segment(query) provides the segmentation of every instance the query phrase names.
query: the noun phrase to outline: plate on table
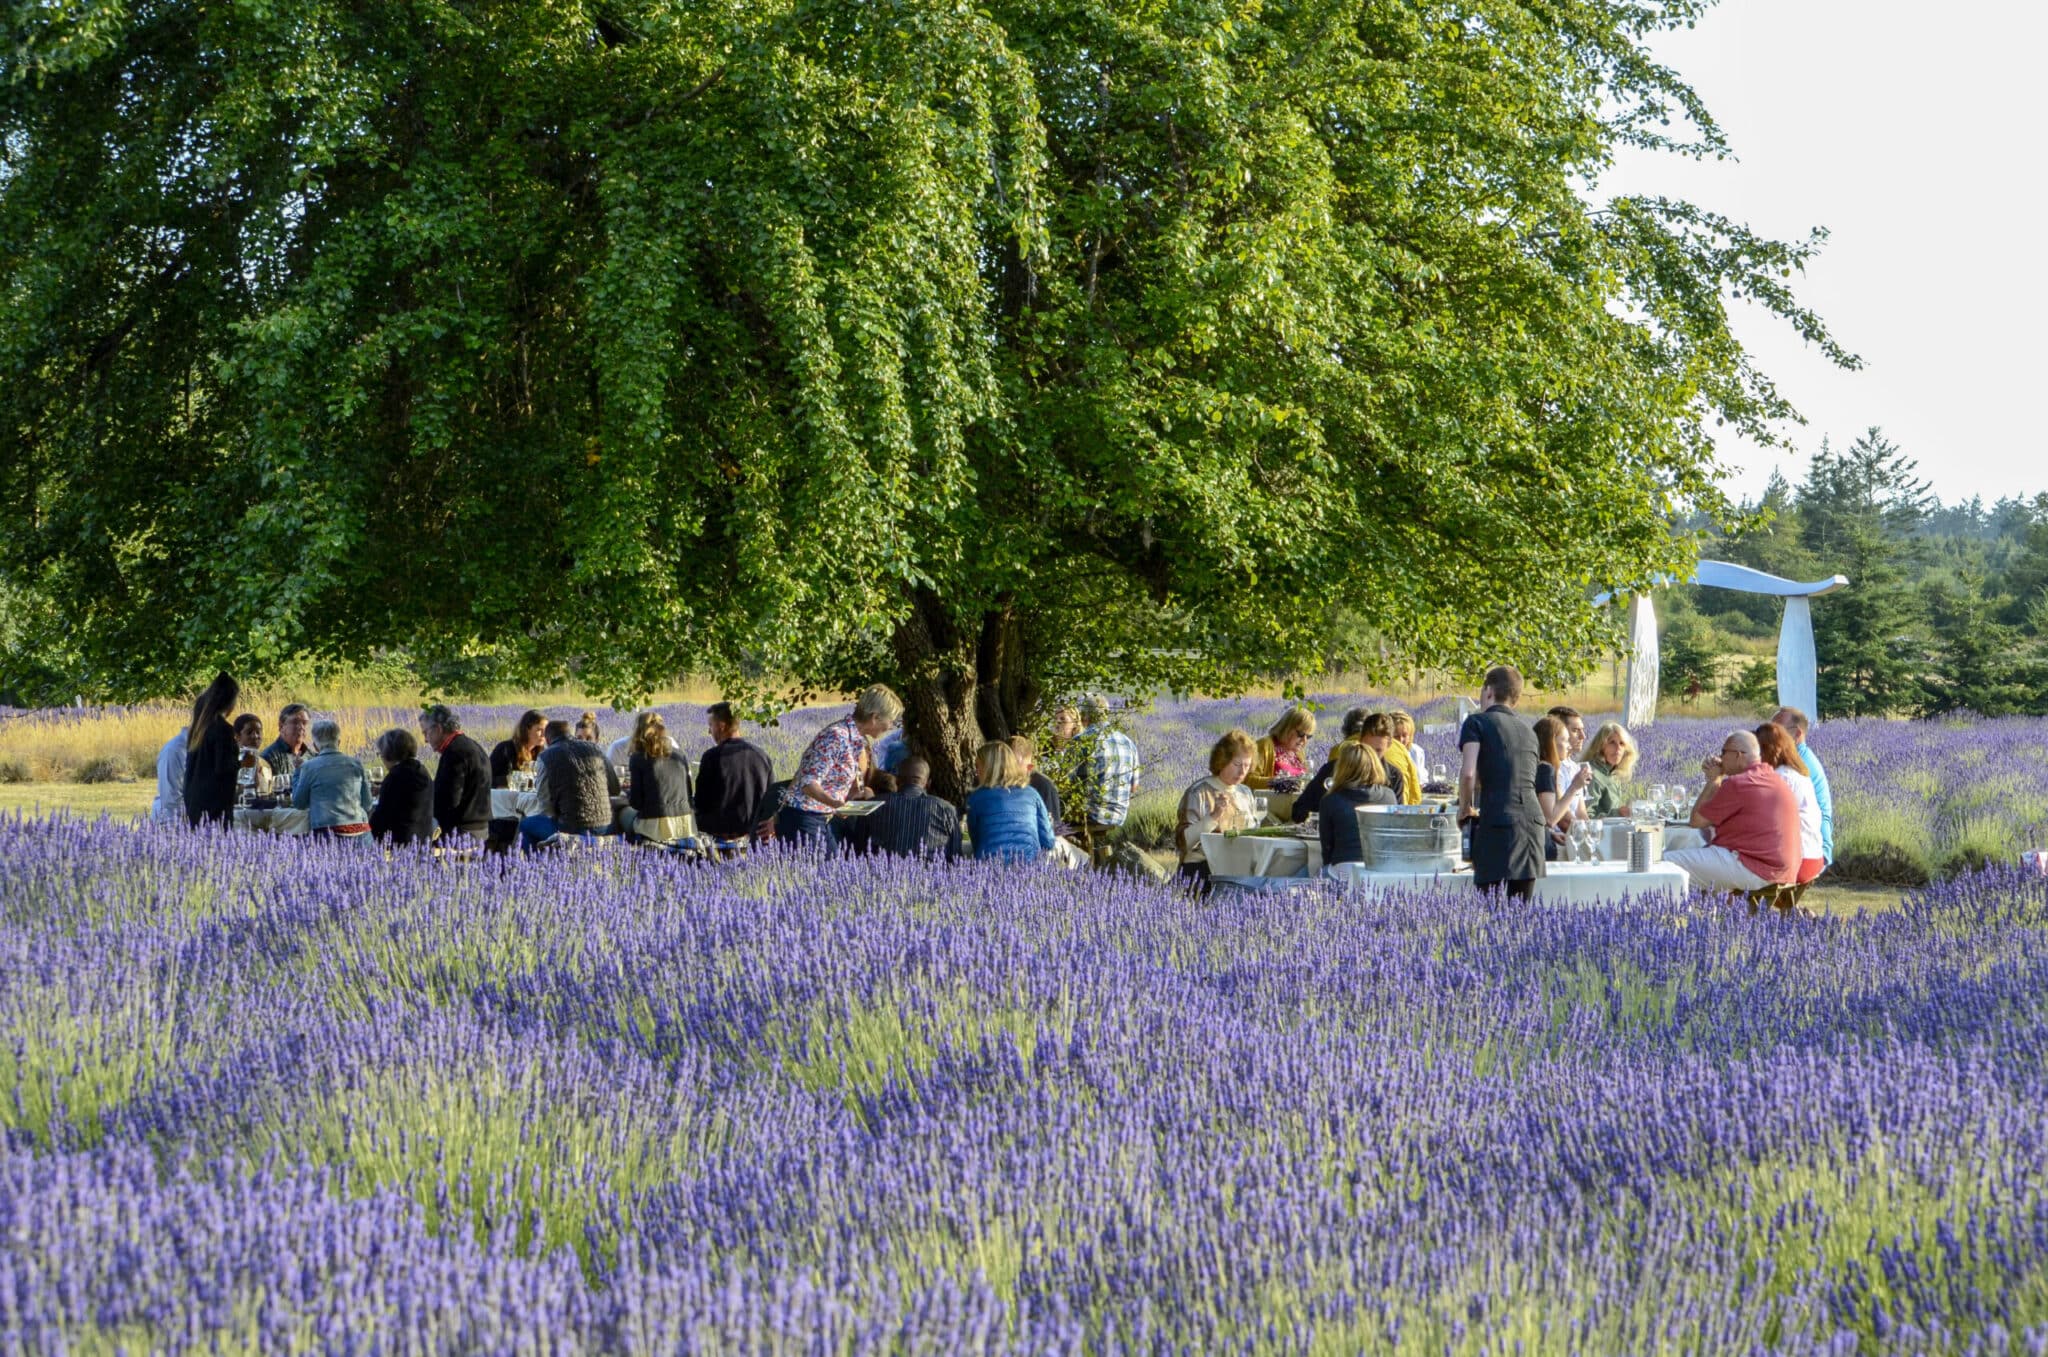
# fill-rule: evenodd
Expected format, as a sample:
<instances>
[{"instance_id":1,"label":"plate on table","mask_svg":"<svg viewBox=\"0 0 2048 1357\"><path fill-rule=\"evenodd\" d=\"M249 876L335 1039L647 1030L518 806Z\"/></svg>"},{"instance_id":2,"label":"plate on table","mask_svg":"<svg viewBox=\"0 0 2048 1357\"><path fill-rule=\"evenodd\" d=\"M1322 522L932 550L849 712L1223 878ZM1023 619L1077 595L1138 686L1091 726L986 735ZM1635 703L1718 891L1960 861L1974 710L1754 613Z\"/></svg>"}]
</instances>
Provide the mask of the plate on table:
<instances>
[{"instance_id":1,"label":"plate on table","mask_svg":"<svg viewBox=\"0 0 2048 1357\"><path fill-rule=\"evenodd\" d=\"M872 813L884 804L880 799L848 801L833 813L840 816L862 816Z\"/></svg>"}]
</instances>

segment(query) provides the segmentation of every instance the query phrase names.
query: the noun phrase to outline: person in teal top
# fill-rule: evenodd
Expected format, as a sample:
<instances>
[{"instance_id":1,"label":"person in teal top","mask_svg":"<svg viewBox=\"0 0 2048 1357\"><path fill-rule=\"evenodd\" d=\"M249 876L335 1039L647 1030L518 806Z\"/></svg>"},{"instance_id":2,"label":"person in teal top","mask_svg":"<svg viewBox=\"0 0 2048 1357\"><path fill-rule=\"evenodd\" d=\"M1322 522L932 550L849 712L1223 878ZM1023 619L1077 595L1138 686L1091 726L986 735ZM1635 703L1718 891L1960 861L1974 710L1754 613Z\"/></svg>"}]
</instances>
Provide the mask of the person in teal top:
<instances>
[{"instance_id":1,"label":"person in teal top","mask_svg":"<svg viewBox=\"0 0 2048 1357\"><path fill-rule=\"evenodd\" d=\"M1823 764L1808 745L1809 720L1805 713L1796 708L1787 707L1779 710L1772 721L1793 736L1801 761L1807 766L1821 814L1822 859L1831 867L1835 859L1834 830L1834 812L1830 782Z\"/></svg>"},{"instance_id":2,"label":"person in teal top","mask_svg":"<svg viewBox=\"0 0 2048 1357\"><path fill-rule=\"evenodd\" d=\"M1008 743L994 740L981 746L975 761L979 787L965 799L966 826L974 857L1025 861L1042 857L1054 850L1054 831L1044 799L1030 786L1025 766Z\"/></svg>"}]
</instances>

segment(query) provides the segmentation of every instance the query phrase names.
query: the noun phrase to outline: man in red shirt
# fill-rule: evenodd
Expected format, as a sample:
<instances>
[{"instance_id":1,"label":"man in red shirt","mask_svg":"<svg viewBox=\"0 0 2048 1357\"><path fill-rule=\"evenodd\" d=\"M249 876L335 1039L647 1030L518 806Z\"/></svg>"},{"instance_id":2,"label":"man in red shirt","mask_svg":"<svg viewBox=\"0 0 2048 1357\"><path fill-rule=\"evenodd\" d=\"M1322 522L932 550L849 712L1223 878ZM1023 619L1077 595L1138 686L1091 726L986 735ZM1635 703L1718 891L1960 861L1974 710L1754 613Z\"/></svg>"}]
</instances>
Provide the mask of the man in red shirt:
<instances>
[{"instance_id":1,"label":"man in red shirt","mask_svg":"<svg viewBox=\"0 0 2048 1357\"><path fill-rule=\"evenodd\" d=\"M1691 816L1691 825L1710 834L1707 846L1668 852L1665 859L1686 869L1697 889L1746 893L1796 881L1802 857L1798 805L1790 789L1771 767L1761 762L1757 738L1746 730L1728 734L1720 754L1706 759L1702 765L1708 780Z\"/></svg>"}]
</instances>

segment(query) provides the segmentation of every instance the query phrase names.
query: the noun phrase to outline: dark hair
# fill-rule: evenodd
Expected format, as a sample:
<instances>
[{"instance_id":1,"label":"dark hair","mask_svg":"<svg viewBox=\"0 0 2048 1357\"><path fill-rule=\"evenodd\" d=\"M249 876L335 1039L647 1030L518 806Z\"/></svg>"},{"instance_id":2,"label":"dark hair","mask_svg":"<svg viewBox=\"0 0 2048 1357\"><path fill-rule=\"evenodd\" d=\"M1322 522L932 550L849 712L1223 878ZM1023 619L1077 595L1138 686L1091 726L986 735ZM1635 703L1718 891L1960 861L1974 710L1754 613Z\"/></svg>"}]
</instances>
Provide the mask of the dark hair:
<instances>
[{"instance_id":1,"label":"dark hair","mask_svg":"<svg viewBox=\"0 0 2048 1357\"><path fill-rule=\"evenodd\" d=\"M1524 684L1523 677L1518 669L1510 665L1499 665L1488 670L1483 681L1483 687L1491 690L1496 701L1502 705L1513 707L1521 700Z\"/></svg>"},{"instance_id":2,"label":"dark hair","mask_svg":"<svg viewBox=\"0 0 2048 1357\"><path fill-rule=\"evenodd\" d=\"M1758 727L1755 732L1758 741L1761 761L1774 768L1786 767L1799 774L1810 776L1810 771L1798 754L1796 741L1789 730L1773 722Z\"/></svg>"},{"instance_id":3,"label":"dark hair","mask_svg":"<svg viewBox=\"0 0 2048 1357\"><path fill-rule=\"evenodd\" d=\"M420 718L437 726L444 731L452 734L461 731L461 720L450 707L442 703L432 703L423 707Z\"/></svg>"},{"instance_id":4,"label":"dark hair","mask_svg":"<svg viewBox=\"0 0 2048 1357\"><path fill-rule=\"evenodd\" d=\"M877 769L870 772L867 779L869 787L878 794L889 795L899 790L899 780L896 776L884 770Z\"/></svg>"},{"instance_id":5,"label":"dark hair","mask_svg":"<svg viewBox=\"0 0 2048 1357\"><path fill-rule=\"evenodd\" d=\"M928 783L930 775L930 766L927 760L920 756L914 754L907 757L899 764L895 775L899 788L907 786L924 786Z\"/></svg>"},{"instance_id":6,"label":"dark hair","mask_svg":"<svg viewBox=\"0 0 2048 1357\"><path fill-rule=\"evenodd\" d=\"M1574 719L1583 720L1583 715L1575 708L1564 705L1560 705L1550 708L1547 715L1567 723Z\"/></svg>"},{"instance_id":7,"label":"dark hair","mask_svg":"<svg viewBox=\"0 0 2048 1357\"><path fill-rule=\"evenodd\" d=\"M1539 751L1539 760L1556 768L1562 764L1566 739L1566 729L1562 720L1554 716L1546 715L1535 722L1534 729Z\"/></svg>"},{"instance_id":8,"label":"dark hair","mask_svg":"<svg viewBox=\"0 0 2048 1357\"><path fill-rule=\"evenodd\" d=\"M1368 716L1362 726L1361 735L1367 737L1382 737L1393 738L1393 724L1391 718L1383 713L1375 712Z\"/></svg>"},{"instance_id":9,"label":"dark hair","mask_svg":"<svg viewBox=\"0 0 2048 1357\"><path fill-rule=\"evenodd\" d=\"M725 725L735 727L739 724L730 703L726 701L720 701L707 706L706 711L707 717L716 720Z\"/></svg>"},{"instance_id":10,"label":"dark hair","mask_svg":"<svg viewBox=\"0 0 2048 1357\"><path fill-rule=\"evenodd\" d=\"M303 714L309 714L310 710L307 704L296 702L286 703L280 710L279 715L280 723L293 716Z\"/></svg>"},{"instance_id":11,"label":"dark hair","mask_svg":"<svg viewBox=\"0 0 2048 1357\"><path fill-rule=\"evenodd\" d=\"M532 731L544 727L548 719L543 712L536 709L529 709L520 716L515 726L512 738L514 743L523 745Z\"/></svg>"},{"instance_id":12,"label":"dark hair","mask_svg":"<svg viewBox=\"0 0 2048 1357\"><path fill-rule=\"evenodd\" d=\"M376 746L379 754L387 764L395 765L416 758L419 752L418 738L411 732L402 728L392 728L379 735Z\"/></svg>"},{"instance_id":13,"label":"dark hair","mask_svg":"<svg viewBox=\"0 0 2048 1357\"><path fill-rule=\"evenodd\" d=\"M245 712L235 718L232 724L234 730L239 738L247 726L254 725L260 733L262 726L262 720L257 714Z\"/></svg>"},{"instance_id":14,"label":"dark hair","mask_svg":"<svg viewBox=\"0 0 2048 1357\"><path fill-rule=\"evenodd\" d=\"M571 728L567 720L557 719L549 719L543 728L545 742L551 745L571 738Z\"/></svg>"},{"instance_id":15,"label":"dark hair","mask_svg":"<svg viewBox=\"0 0 2048 1357\"><path fill-rule=\"evenodd\" d=\"M195 751L213 734L226 719L227 713L236 706L240 693L238 681L222 670L195 699L191 724L188 728L188 746Z\"/></svg>"},{"instance_id":16,"label":"dark hair","mask_svg":"<svg viewBox=\"0 0 2048 1357\"><path fill-rule=\"evenodd\" d=\"M1345 740L1354 740L1365 733L1368 720L1372 714L1365 707L1353 707L1345 713L1340 726L1340 737Z\"/></svg>"}]
</instances>

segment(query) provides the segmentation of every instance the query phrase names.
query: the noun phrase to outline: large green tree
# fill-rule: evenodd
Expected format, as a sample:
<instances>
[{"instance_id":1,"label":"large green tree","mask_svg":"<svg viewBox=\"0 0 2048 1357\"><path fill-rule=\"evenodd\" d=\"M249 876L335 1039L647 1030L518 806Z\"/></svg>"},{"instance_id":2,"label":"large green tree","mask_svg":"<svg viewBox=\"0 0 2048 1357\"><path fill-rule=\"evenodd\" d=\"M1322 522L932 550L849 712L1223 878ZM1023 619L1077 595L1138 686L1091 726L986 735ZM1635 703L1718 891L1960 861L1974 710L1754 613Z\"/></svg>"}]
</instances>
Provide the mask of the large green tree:
<instances>
[{"instance_id":1,"label":"large green tree","mask_svg":"<svg viewBox=\"0 0 2048 1357\"><path fill-rule=\"evenodd\" d=\"M1789 410L1728 331L1731 301L1759 303L1849 363L1787 286L1819 239L1778 244L1689 203L1599 196L1591 182L1624 143L1719 154L1709 115L1645 44L1705 4L1632 0L781 0L395 0L387 4L52 0L0 20L0 570L56 607L80 662L110 694L167 692L215 662L257 673L304 654L346 660L400 642L432 669L486 657L512 677L565 672L625 697L683 669L837 689L870 676L898 682L947 784L973 741L1025 722L1046 693L1090 685L1230 685L1322 656L1340 608L1395 644L1390 663L1466 667L1499 656L1561 678L1608 638L1587 594L1636 587L1689 562L1673 521L1723 515L1712 437L1721 426L1767 440Z\"/></svg>"},{"instance_id":2,"label":"large green tree","mask_svg":"<svg viewBox=\"0 0 2048 1357\"><path fill-rule=\"evenodd\" d=\"M1846 451L1837 452L1825 441L1814 457L1799 495L1799 521L1804 547L1822 569L1847 575L1851 587L1817 602L1814 622L1820 706L1829 716L1878 716L1921 706L1929 650L1922 596L1906 582L1906 565L1921 548L1914 535L1931 507L1927 483L1917 477L1917 464L1873 426Z\"/></svg>"}]
</instances>

